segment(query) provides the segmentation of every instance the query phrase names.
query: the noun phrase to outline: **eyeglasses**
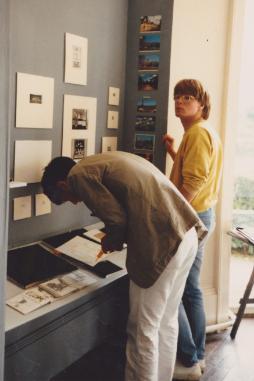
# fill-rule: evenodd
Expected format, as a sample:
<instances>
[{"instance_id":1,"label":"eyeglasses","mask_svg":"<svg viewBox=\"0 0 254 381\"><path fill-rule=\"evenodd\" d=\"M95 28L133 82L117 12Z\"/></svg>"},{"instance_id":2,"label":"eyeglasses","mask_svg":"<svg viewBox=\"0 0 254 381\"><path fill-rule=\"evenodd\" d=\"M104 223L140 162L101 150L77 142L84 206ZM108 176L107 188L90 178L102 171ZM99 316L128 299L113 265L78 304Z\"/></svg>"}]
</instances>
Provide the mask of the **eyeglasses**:
<instances>
[{"instance_id":1,"label":"eyeglasses","mask_svg":"<svg viewBox=\"0 0 254 381\"><path fill-rule=\"evenodd\" d=\"M191 102L196 99L194 96L190 95L175 95L174 98L175 101L180 101L184 103L185 104L187 104Z\"/></svg>"}]
</instances>

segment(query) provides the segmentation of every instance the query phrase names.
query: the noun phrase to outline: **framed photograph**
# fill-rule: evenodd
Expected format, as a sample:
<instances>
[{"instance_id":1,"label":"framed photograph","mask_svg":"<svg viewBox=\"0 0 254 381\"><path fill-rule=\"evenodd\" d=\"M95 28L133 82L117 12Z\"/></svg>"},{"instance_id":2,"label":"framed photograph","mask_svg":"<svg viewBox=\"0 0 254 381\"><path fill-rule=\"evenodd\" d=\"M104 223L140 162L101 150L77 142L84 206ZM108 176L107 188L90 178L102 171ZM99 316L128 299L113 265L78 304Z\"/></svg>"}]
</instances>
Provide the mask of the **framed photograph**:
<instances>
[{"instance_id":1,"label":"framed photograph","mask_svg":"<svg viewBox=\"0 0 254 381\"><path fill-rule=\"evenodd\" d=\"M95 153L95 141L96 119L97 98L69 95L64 95L64 104L63 127L62 155L71 157L75 160L78 160L84 157Z\"/></svg>"},{"instance_id":2,"label":"framed photograph","mask_svg":"<svg viewBox=\"0 0 254 381\"><path fill-rule=\"evenodd\" d=\"M155 116L136 116L135 130L138 131L152 132L155 131Z\"/></svg>"},{"instance_id":3,"label":"framed photograph","mask_svg":"<svg viewBox=\"0 0 254 381\"><path fill-rule=\"evenodd\" d=\"M87 64L88 46L88 42L87 38L86 38L68 33L65 33L65 77L64 79L66 83L69 83L83 85L87 85Z\"/></svg>"},{"instance_id":4,"label":"framed photograph","mask_svg":"<svg viewBox=\"0 0 254 381\"><path fill-rule=\"evenodd\" d=\"M135 134L135 138L134 147L136 150L142 150L153 151L154 149L155 139L155 135L143 134Z\"/></svg>"},{"instance_id":5,"label":"framed photograph","mask_svg":"<svg viewBox=\"0 0 254 381\"><path fill-rule=\"evenodd\" d=\"M74 160L79 160L87 156L87 139L72 139L72 149L71 158Z\"/></svg>"},{"instance_id":6,"label":"framed photograph","mask_svg":"<svg viewBox=\"0 0 254 381\"><path fill-rule=\"evenodd\" d=\"M150 73L143 73L138 75L138 90L147 91L157 90L158 88L158 84L159 76L158 74Z\"/></svg>"},{"instance_id":7,"label":"framed photograph","mask_svg":"<svg viewBox=\"0 0 254 381\"><path fill-rule=\"evenodd\" d=\"M157 110L157 101L151 97L149 96L143 96L138 100L137 105L137 112L144 113L155 113Z\"/></svg>"},{"instance_id":8,"label":"framed photograph","mask_svg":"<svg viewBox=\"0 0 254 381\"><path fill-rule=\"evenodd\" d=\"M162 16L160 15L156 15L154 16L141 16L140 19L140 32L143 33L156 32L160 32L161 30L161 24Z\"/></svg>"},{"instance_id":9,"label":"framed photograph","mask_svg":"<svg viewBox=\"0 0 254 381\"><path fill-rule=\"evenodd\" d=\"M139 54L138 59L138 70L151 71L156 71L159 69L160 55L158 54L153 54L150 53L146 54Z\"/></svg>"},{"instance_id":10,"label":"framed photograph","mask_svg":"<svg viewBox=\"0 0 254 381\"><path fill-rule=\"evenodd\" d=\"M153 162L153 152L133 152L137 155L144 158L145 159L151 162Z\"/></svg>"},{"instance_id":11,"label":"framed photograph","mask_svg":"<svg viewBox=\"0 0 254 381\"><path fill-rule=\"evenodd\" d=\"M108 112L107 127L107 128L112 129L117 129L118 127L118 111L113 111L109 110Z\"/></svg>"},{"instance_id":12,"label":"framed photograph","mask_svg":"<svg viewBox=\"0 0 254 381\"><path fill-rule=\"evenodd\" d=\"M115 87L109 87L108 102L109 106L110 105L118 106L120 101L120 89Z\"/></svg>"},{"instance_id":13,"label":"framed photograph","mask_svg":"<svg viewBox=\"0 0 254 381\"><path fill-rule=\"evenodd\" d=\"M148 52L148 51L152 52L159 51L160 49L160 34L146 34L144 35L140 35L139 40L139 51L142 52Z\"/></svg>"},{"instance_id":14,"label":"framed photograph","mask_svg":"<svg viewBox=\"0 0 254 381\"><path fill-rule=\"evenodd\" d=\"M17 73L16 109L16 128L52 128L53 124L53 115L54 93L54 79L52 78L46 77L23 73Z\"/></svg>"},{"instance_id":15,"label":"framed photograph","mask_svg":"<svg viewBox=\"0 0 254 381\"><path fill-rule=\"evenodd\" d=\"M116 151L117 149L117 137L102 137L102 153L104 153L112 151Z\"/></svg>"},{"instance_id":16,"label":"framed photograph","mask_svg":"<svg viewBox=\"0 0 254 381\"><path fill-rule=\"evenodd\" d=\"M32 183L40 182L44 169L48 164L51 159L52 155L52 141L42 140L16 140L15 143L14 168L14 181L19 181L23 182Z\"/></svg>"}]
</instances>

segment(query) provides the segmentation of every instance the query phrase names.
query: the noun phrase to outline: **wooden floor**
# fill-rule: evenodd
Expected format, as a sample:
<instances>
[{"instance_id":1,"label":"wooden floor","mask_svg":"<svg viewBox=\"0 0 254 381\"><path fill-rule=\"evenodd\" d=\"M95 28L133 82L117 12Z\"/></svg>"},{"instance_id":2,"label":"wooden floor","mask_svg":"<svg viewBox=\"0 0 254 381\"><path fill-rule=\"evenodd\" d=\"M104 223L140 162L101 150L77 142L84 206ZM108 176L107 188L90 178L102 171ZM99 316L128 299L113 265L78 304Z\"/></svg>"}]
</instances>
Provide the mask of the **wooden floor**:
<instances>
[{"instance_id":1,"label":"wooden floor","mask_svg":"<svg viewBox=\"0 0 254 381\"><path fill-rule=\"evenodd\" d=\"M230 339L230 330L223 331L219 333L215 333L207 335L206 358L207 368L200 381L254 381L254 317L247 319L243 319L236 336L235 340ZM123 346L118 343L111 343L101 347L82 358L77 362L53 379L55 381L124 381L123 373L124 367L124 351Z\"/></svg>"}]
</instances>

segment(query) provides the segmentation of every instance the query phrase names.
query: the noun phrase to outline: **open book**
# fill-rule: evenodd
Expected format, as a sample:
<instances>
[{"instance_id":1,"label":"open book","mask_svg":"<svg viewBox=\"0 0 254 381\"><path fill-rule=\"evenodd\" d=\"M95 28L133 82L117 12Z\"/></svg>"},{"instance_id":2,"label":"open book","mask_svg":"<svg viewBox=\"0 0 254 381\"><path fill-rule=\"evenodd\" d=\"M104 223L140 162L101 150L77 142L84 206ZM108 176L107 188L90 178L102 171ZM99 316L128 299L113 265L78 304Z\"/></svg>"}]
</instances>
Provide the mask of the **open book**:
<instances>
[{"instance_id":1,"label":"open book","mask_svg":"<svg viewBox=\"0 0 254 381\"><path fill-rule=\"evenodd\" d=\"M75 236L75 237L66 242L62 245L56 248L57 251L62 254L65 259L78 266L84 266L94 272L98 275L104 277L108 275L117 271L121 270L123 269L111 262L109 258L114 257L115 252L108 254L104 254L97 260L97 256L101 248L98 244L87 239L79 236Z\"/></svg>"},{"instance_id":2,"label":"open book","mask_svg":"<svg viewBox=\"0 0 254 381\"><path fill-rule=\"evenodd\" d=\"M96 282L98 280L96 278L88 274L82 270L77 270L61 277L57 277L52 279L46 282L39 284L38 287L34 287L23 292L19 294L14 297L7 300L6 304L23 314L27 314L39 308L60 298L64 297L84 288L89 285Z\"/></svg>"}]
</instances>

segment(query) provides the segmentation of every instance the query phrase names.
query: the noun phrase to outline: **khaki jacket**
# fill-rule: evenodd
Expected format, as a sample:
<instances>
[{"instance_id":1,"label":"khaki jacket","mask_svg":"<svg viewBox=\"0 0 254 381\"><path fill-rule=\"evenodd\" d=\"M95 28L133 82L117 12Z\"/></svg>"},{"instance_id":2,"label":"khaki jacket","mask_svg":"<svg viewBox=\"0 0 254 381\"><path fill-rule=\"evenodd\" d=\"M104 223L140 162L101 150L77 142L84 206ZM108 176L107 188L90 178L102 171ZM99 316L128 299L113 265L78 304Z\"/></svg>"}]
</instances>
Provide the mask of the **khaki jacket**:
<instances>
[{"instance_id":1,"label":"khaki jacket","mask_svg":"<svg viewBox=\"0 0 254 381\"><path fill-rule=\"evenodd\" d=\"M200 240L206 235L206 229L191 206L186 201L176 188L161 171L148 161L134 154L117 151L103 154L92 155L81 160L70 171L67 179L70 189L79 200L83 201L90 210L105 223L107 234L112 236L113 241L127 243L127 268L130 278L139 286L145 288L152 286L167 265L171 258L176 252L186 232L195 225Z\"/></svg>"}]
</instances>

